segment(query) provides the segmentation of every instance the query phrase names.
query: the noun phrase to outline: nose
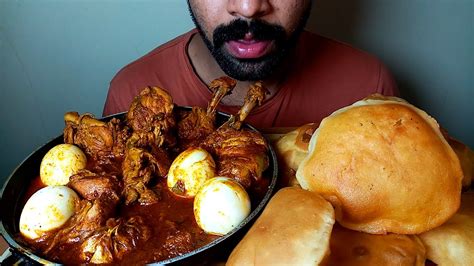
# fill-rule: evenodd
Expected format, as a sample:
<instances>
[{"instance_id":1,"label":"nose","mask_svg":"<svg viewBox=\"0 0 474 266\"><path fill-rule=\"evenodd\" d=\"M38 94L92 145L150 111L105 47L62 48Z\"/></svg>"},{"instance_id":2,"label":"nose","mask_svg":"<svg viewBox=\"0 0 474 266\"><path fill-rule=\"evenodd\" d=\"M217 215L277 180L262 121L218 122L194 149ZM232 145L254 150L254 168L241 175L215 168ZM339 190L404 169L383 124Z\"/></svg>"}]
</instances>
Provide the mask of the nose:
<instances>
[{"instance_id":1,"label":"nose","mask_svg":"<svg viewBox=\"0 0 474 266\"><path fill-rule=\"evenodd\" d=\"M262 17L266 15L271 11L272 7L269 0L229 0L228 2L227 11L232 15L237 17L248 18L246 19L257 18Z\"/></svg>"}]
</instances>

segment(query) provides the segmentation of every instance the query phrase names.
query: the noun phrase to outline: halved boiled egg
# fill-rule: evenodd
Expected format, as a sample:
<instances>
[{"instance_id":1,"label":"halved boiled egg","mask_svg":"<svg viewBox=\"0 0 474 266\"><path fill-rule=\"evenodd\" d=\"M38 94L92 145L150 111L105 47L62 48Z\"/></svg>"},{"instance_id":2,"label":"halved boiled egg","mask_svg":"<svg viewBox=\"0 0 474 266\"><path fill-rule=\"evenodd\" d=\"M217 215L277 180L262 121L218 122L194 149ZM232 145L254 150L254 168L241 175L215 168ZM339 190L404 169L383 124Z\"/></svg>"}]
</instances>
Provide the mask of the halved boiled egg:
<instances>
[{"instance_id":1,"label":"halved boiled egg","mask_svg":"<svg viewBox=\"0 0 474 266\"><path fill-rule=\"evenodd\" d=\"M43 183L49 186L62 185L66 185L69 181L70 176L77 173L80 170L86 167L87 160L86 156L82 150L76 146L71 144L59 144L48 151L43 158L40 167L40 176Z\"/></svg>"},{"instance_id":2,"label":"halved boiled egg","mask_svg":"<svg viewBox=\"0 0 474 266\"><path fill-rule=\"evenodd\" d=\"M64 186L48 186L39 190L30 197L23 208L19 221L20 232L26 237L30 239L35 239L40 237L45 233L61 226L75 213L75 201L79 199L76 193L68 187Z\"/></svg>"},{"instance_id":3,"label":"halved boiled egg","mask_svg":"<svg viewBox=\"0 0 474 266\"><path fill-rule=\"evenodd\" d=\"M194 197L199 190L207 180L215 176L215 163L211 155L205 150L201 148L190 148L178 155L171 165L168 174L167 181L167 185L171 191L180 196L187 197Z\"/></svg>"},{"instance_id":4,"label":"halved boiled egg","mask_svg":"<svg viewBox=\"0 0 474 266\"><path fill-rule=\"evenodd\" d=\"M223 235L229 232L236 227L250 214L251 206L250 199L244 188L237 182L232 179L225 177L216 177L207 181L195 197L194 202L194 213L197 224L206 232L210 234Z\"/></svg>"}]
</instances>

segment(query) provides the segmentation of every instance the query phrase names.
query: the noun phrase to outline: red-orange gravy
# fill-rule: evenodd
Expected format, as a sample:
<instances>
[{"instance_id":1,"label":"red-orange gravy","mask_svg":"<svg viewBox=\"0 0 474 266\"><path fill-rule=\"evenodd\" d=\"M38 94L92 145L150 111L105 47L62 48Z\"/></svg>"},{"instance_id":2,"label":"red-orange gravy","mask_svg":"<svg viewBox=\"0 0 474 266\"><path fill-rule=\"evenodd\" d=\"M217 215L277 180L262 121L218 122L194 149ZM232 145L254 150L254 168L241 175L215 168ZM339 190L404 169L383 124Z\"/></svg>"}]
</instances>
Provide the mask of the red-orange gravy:
<instances>
[{"instance_id":1,"label":"red-orange gravy","mask_svg":"<svg viewBox=\"0 0 474 266\"><path fill-rule=\"evenodd\" d=\"M146 206L141 206L137 205L129 207L122 208L121 213L121 217L138 215L143 217L146 224L153 230L152 237L140 248L134 251L122 261L124 264L131 265L139 263L158 261L174 257L189 252L206 244L218 238L218 236L211 235L204 232L197 224L194 217L193 208L193 199L182 198L175 195L167 189L165 181L157 185L163 187L160 201L158 203ZM185 232L190 233L192 237L192 242L187 241L181 237ZM172 252L167 251L167 248L173 250Z\"/></svg>"},{"instance_id":2,"label":"red-orange gravy","mask_svg":"<svg viewBox=\"0 0 474 266\"><path fill-rule=\"evenodd\" d=\"M38 176L32 180L29 186L28 186L24 196L23 195L23 200L22 205L26 204L26 201L36 192L40 189L45 187L46 186L42 181L40 177L41 176Z\"/></svg>"},{"instance_id":3,"label":"red-orange gravy","mask_svg":"<svg viewBox=\"0 0 474 266\"><path fill-rule=\"evenodd\" d=\"M175 257L189 252L205 245L220 237L205 233L196 223L193 211L193 198L183 198L175 195L167 188L166 179L162 178L156 185L156 191L158 191L160 199L158 203L147 205L142 205L136 204L129 206L120 203L116 217L126 218L134 216L141 216L145 224L152 230L151 237L142 243L138 243L136 248L127 254L120 260L115 259L113 265L134 265L160 261ZM67 264L79 264L84 263L80 258L82 239L74 244L61 245L54 253L45 255L41 251L48 245L48 240L43 242L32 242L22 238L26 242L36 251L37 255L52 261ZM256 182L249 193L253 208L262 199L269 184L268 178L262 178L260 182ZM26 203L27 199L38 190L45 186L41 181L40 177L33 179L25 194L24 203Z\"/></svg>"},{"instance_id":4,"label":"red-orange gravy","mask_svg":"<svg viewBox=\"0 0 474 266\"><path fill-rule=\"evenodd\" d=\"M152 231L151 237L143 243L138 243L137 248L130 252L120 261L114 261L114 264L129 265L141 264L151 262L156 262L181 255L205 245L218 238L218 236L208 234L201 230L195 220L193 210L193 199L179 197L170 192L166 186L166 180L162 179L156 186L160 196L160 202L149 205L143 205L135 204L130 206L120 205L119 209L117 213L117 217L124 217L141 216L146 224ZM77 264L84 263L79 258L81 240L76 244L62 245L60 249L51 254L37 254L43 257L50 260L67 264ZM29 197L38 190L45 186L39 177L33 179L25 194L25 204ZM43 245L47 244L47 241L43 243L32 243L23 239L36 249L41 250ZM184 233L187 236L191 236L192 242L188 239L181 237Z\"/></svg>"}]
</instances>

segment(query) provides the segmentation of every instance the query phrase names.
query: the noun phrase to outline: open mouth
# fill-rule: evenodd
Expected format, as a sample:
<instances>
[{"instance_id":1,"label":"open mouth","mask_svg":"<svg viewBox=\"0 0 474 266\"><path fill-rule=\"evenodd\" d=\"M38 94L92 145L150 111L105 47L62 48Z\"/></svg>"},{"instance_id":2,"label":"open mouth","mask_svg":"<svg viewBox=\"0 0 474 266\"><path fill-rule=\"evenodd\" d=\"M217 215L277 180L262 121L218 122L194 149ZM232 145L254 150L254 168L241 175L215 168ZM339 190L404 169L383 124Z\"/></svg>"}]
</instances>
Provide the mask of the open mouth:
<instances>
[{"instance_id":1,"label":"open mouth","mask_svg":"<svg viewBox=\"0 0 474 266\"><path fill-rule=\"evenodd\" d=\"M259 58L264 56L270 52L274 46L274 41L270 40L258 40L253 37L252 34L249 33L245 35L245 38L237 40L232 40L225 43L225 46L231 55L237 58L244 59L254 59Z\"/></svg>"}]
</instances>

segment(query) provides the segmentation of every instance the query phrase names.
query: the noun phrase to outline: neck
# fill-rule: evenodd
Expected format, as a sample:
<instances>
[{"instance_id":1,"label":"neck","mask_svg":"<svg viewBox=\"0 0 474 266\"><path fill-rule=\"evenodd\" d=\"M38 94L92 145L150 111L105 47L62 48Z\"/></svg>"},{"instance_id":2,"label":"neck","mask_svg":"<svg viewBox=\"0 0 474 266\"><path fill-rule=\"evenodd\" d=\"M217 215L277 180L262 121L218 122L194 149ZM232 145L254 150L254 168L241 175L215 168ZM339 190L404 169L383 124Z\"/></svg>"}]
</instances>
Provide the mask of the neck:
<instances>
[{"instance_id":1,"label":"neck","mask_svg":"<svg viewBox=\"0 0 474 266\"><path fill-rule=\"evenodd\" d=\"M208 85L215 79L226 75L215 60L199 34L194 34L188 46L187 53L196 73L203 82ZM227 96L222 99L221 104L232 106L240 106L244 103L244 99L247 93L249 86L255 82L248 81L238 81L236 86L233 90L232 94ZM262 81L269 93L266 98L267 100L274 96L278 90L282 81L283 75L273 75L275 76Z\"/></svg>"}]
</instances>

